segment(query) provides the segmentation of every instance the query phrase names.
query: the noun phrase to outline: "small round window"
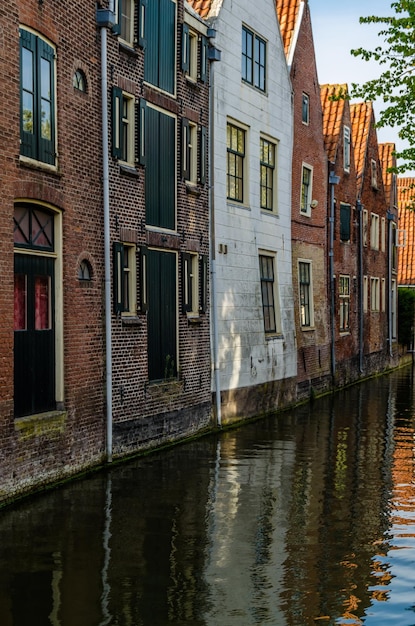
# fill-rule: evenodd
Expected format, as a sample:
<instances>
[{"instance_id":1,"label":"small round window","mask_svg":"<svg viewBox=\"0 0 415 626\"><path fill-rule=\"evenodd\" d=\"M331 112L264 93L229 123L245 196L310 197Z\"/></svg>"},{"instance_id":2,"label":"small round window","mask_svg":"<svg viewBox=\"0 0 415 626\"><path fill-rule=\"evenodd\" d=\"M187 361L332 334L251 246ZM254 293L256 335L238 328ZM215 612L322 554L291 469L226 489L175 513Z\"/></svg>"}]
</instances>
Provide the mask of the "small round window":
<instances>
[{"instance_id":1,"label":"small round window","mask_svg":"<svg viewBox=\"0 0 415 626\"><path fill-rule=\"evenodd\" d=\"M73 77L73 87L78 90L85 93L86 91L86 79L85 75L83 71L79 69L77 69L74 74Z\"/></svg>"},{"instance_id":2,"label":"small round window","mask_svg":"<svg viewBox=\"0 0 415 626\"><path fill-rule=\"evenodd\" d=\"M82 260L79 266L78 271L78 279L81 281L88 281L92 280L92 268L90 264L87 260Z\"/></svg>"}]
</instances>

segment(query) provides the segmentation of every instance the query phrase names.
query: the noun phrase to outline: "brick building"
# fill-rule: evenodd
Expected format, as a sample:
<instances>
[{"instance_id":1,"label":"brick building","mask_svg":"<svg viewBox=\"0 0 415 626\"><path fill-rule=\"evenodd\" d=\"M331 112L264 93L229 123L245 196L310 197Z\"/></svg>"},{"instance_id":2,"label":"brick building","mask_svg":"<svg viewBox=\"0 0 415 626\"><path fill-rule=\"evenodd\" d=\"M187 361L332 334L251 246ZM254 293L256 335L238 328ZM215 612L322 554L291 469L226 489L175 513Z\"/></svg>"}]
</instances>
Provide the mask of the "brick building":
<instances>
[{"instance_id":1,"label":"brick building","mask_svg":"<svg viewBox=\"0 0 415 626\"><path fill-rule=\"evenodd\" d=\"M297 397L309 396L313 391L318 392L330 386L330 340L326 278L327 270L326 238L327 234L327 158L323 140L322 113L309 3L302 0L277 0L277 10L293 91L294 133L292 169L292 210L291 219L293 290L295 303L295 319L297 350Z\"/></svg>"}]
</instances>

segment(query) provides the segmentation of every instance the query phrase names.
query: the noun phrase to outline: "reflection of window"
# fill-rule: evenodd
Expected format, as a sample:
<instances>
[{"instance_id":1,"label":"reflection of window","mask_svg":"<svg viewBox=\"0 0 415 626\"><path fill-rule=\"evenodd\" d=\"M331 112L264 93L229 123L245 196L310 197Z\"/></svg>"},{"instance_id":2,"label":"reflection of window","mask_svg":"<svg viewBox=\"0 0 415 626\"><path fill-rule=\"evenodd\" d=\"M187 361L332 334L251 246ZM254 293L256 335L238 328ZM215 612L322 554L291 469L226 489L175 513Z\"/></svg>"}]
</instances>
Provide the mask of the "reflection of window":
<instances>
[{"instance_id":1,"label":"reflection of window","mask_svg":"<svg viewBox=\"0 0 415 626\"><path fill-rule=\"evenodd\" d=\"M244 170L245 148L245 131L242 129L228 122L227 127L227 198L233 200L240 202L244 202Z\"/></svg>"},{"instance_id":2,"label":"reflection of window","mask_svg":"<svg viewBox=\"0 0 415 626\"><path fill-rule=\"evenodd\" d=\"M370 244L371 248L375 250L379 250L379 215L372 213L371 216L371 223L370 240Z\"/></svg>"},{"instance_id":3,"label":"reflection of window","mask_svg":"<svg viewBox=\"0 0 415 626\"><path fill-rule=\"evenodd\" d=\"M135 166L134 133L135 135L134 97L130 94L123 92L119 87L113 87L112 110L112 155L120 160Z\"/></svg>"},{"instance_id":4,"label":"reflection of window","mask_svg":"<svg viewBox=\"0 0 415 626\"><path fill-rule=\"evenodd\" d=\"M45 40L26 30L20 28L20 94L21 98L20 113L20 126L21 154L30 158L50 164L55 165L55 109L54 100L55 80L54 63L55 51Z\"/></svg>"},{"instance_id":5,"label":"reflection of window","mask_svg":"<svg viewBox=\"0 0 415 626\"><path fill-rule=\"evenodd\" d=\"M350 276L340 275L339 278L339 308L340 328L340 332L349 330L349 323L350 301Z\"/></svg>"},{"instance_id":6,"label":"reflection of window","mask_svg":"<svg viewBox=\"0 0 415 626\"><path fill-rule=\"evenodd\" d=\"M274 260L273 256L259 255L260 270L261 290L263 311L264 327L265 333L276 333L279 329L279 309L278 311L275 295L275 291Z\"/></svg>"},{"instance_id":7,"label":"reflection of window","mask_svg":"<svg viewBox=\"0 0 415 626\"><path fill-rule=\"evenodd\" d=\"M78 90L82 92L86 92L86 81L85 74L79 69L77 69L74 74L73 77L73 87Z\"/></svg>"},{"instance_id":8,"label":"reflection of window","mask_svg":"<svg viewBox=\"0 0 415 626\"><path fill-rule=\"evenodd\" d=\"M313 318L313 306L312 287L311 266L311 262L301 261L299 264L299 293L300 315L300 322L302 327L308 327L313 326L314 321Z\"/></svg>"},{"instance_id":9,"label":"reflection of window","mask_svg":"<svg viewBox=\"0 0 415 626\"><path fill-rule=\"evenodd\" d=\"M132 315L136 314L137 308L136 279L136 246L131 244L121 243L116 242L113 247L114 259L114 312L119 313Z\"/></svg>"},{"instance_id":10,"label":"reflection of window","mask_svg":"<svg viewBox=\"0 0 415 626\"><path fill-rule=\"evenodd\" d=\"M309 123L309 96L303 92L302 97L302 121L303 123L308 125Z\"/></svg>"},{"instance_id":11,"label":"reflection of window","mask_svg":"<svg viewBox=\"0 0 415 626\"><path fill-rule=\"evenodd\" d=\"M266 42L258 36L245 27L242 27L242 80L265 92L266 68Z\"/></svg>"},{"instance_id":12,"label":"reflection of window","mask_svg":"<svg viewBox=\"0 0 415 626\"><path fill-rule=\"evenodd\" d=\"M260 142L260 184L261 208L273 211L274 209L274 189L275 167L275 144L261 137Z\"/></svg>"},{"instance_id":13,"label":"reflection of window","mask_svg":"<svg viewBox=\"0 0 415 626\"><path fill-rule=\"evenodd\" d=\"M343 137L344 143L343 148L344 148L343 152L343 156L344 160L343 165L345 171L348 172L350 171L350 167L351 145L351 137L350 128L344 125L344 132Z\"/></svg>"},{"instance_id":14,"label":"reflection of window","mask_svg":"<svg viewBox=\"0 0 415 626\"><path fill-rule=\"evenodd\" d=\"M312 189L312 176L313 170L309 166L303 165L302 170L301 193L301 205L300 209L302 213L306 215L310 215L311 211Z\"/></svg>"}]
</instances>

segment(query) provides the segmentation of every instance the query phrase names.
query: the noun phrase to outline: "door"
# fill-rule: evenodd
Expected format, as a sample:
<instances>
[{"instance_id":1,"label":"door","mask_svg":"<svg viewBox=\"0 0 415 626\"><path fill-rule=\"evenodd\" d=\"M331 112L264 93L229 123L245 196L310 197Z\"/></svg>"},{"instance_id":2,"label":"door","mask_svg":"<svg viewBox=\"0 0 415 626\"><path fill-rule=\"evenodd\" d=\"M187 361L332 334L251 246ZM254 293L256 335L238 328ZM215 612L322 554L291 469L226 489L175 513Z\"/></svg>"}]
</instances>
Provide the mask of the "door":
<instances>
[{"instance_id":1,"label":"door","mask_svg":"<svg viewBox=\"0 0 415 626\"><path fill-rule=\"evenodd\" d=\"M55 409L55 340L54 317L54 258L24 254L15 254L14 271L14 396L15 416L23 416Z\"/></svg>"}]
</instances>

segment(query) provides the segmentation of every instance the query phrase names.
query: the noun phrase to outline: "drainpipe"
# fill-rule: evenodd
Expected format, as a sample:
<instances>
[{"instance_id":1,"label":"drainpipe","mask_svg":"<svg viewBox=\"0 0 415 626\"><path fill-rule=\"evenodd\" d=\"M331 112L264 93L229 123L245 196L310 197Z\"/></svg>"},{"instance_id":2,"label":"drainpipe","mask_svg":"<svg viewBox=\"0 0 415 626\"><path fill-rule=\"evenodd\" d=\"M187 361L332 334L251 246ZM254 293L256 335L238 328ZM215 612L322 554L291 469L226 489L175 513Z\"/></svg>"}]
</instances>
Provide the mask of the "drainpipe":
<instances>
[{"instance_id":1,"label":"drainpipe","mask_svg":"<svg viewBox=\"0 0 415 626\"><path fill-rule=\"evenodd\" d=\"M393 347L392 343L393 339L392 316L393 303L392 284L393 246L393 224L394 216L388 209L387 213L388 227L388 294L388 331L389 353L390 357L394 356L393 355Z\"/></svg>"},{"instance_id":2,"label":"drainpipe","mask_svg":"<svg viewBox=\"0 0 415 626\"><path fill-rule=\"evenodd\" d=\"M217 306L216 261L215 215L214 164L214 102L215 98L214 89L214 73L215 61L221 61L221 51L209 44L208 57L210 62L209 83L209 123L210 127L209 146L209 204L210 226L210 250L211 304L212 341L214 384L216 403L216 422L218 427L222 426L221 405L221 395L219 353L218 323ZM210 40L215 38L217 31L213 28L208 28L207 32L207 36Z\"/></svg>"},{"instance_id":3,"label":"drainpipe","mask_svg":"<svg viewBox=\"0 0 415 626\"><path fill-rule=\"evenodd\" d=\"M360 373L363 373L364 338L364 322L363 299L363 207L360 200L357 200L356 204L356 208L358 212L359 243L358 274L359 303L358 307L359 313L359 367Z\"/></svg>"},{"instance_id":4,"label":"drainpipe","mask_svg":"<svg viewBox=\"0 0 415 626\"><path fill-rule=\"evenodd\" d=\"M333 171L330 171L329 175L330 195L330 205L329 228L329 267L330 281L331 311L330 315L331 323L331 373L334 385L334 379L336 368L335 345L335 287L334 264L334 223L335 205L334 186L340 183L340 177L335 175Z\"/></svg>"},{"instance_id":5,"label":"drainpipe","mask_svg":"<svg viewBox=\"0 0 415 626\"><path fill-rule=\"evenodd\" d=\"M102 110L101 114L102 124L102 155L103 177L103 201L104 223L104 250L105 272L105 327L106 349L106 455L108 464L112 462L112 352L111 329L111 278L110 255L110 212L109 187L108 131L107 60L107 29L114 25L113 0L109 1L109 9L97 9L97 23L100 29L101 41L101 86Z\"/></svg>"}]
</instances>

